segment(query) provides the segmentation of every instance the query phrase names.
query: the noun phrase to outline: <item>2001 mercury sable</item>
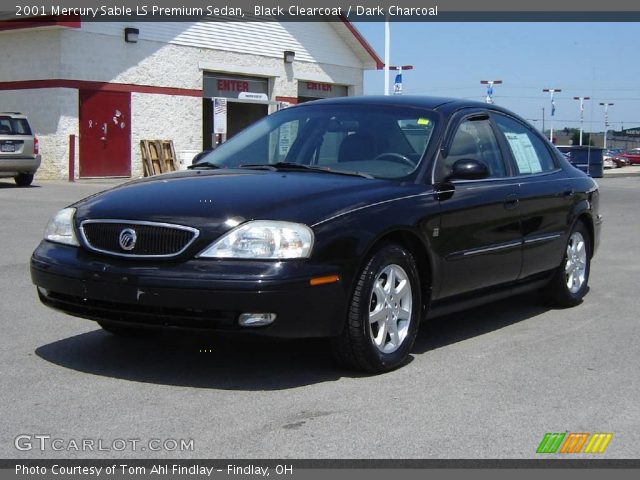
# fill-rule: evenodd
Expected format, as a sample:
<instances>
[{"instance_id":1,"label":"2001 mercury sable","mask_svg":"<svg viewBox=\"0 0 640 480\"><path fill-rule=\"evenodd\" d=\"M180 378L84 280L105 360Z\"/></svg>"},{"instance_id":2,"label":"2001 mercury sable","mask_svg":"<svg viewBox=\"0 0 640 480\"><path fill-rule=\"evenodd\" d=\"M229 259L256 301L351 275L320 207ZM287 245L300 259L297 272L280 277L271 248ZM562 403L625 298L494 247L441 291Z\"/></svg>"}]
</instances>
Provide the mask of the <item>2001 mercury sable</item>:
<instances>
[{"instance_id":1,"label":"2001 mercury sable","mask_svg":"<svg viewBox=\"0 0 640 480\"><path fill-rule=\"evenodd\" d=\"M537 131L513 113L493 105L448 99L404 96L347 98L306 103L266 117L199 160L192 170L135 181L77 202L55 215L46 228L45 237L32 256L31 273L42 303L70 314L95 320L110 333L125 333L151 326L180 327L249 332L281 337L330 337L337 358L354 367L379 373L400 366L410 353L421 319L531 289L543 288L558 305L576 306L586 293L591 258L599 244L598 184L569 164Z\"/></svg>"}]
</instances>

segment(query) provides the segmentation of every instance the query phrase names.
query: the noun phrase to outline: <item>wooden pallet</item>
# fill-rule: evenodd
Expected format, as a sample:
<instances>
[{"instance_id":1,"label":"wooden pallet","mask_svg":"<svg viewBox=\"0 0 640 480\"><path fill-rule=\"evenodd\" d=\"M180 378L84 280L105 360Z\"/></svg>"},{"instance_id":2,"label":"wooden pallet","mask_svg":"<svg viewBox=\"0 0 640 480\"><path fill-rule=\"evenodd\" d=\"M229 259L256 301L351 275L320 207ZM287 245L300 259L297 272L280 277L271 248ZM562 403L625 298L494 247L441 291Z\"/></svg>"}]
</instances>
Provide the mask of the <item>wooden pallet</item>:
<instances>
[{"instance_id":1,"label":"wooden pallet","mask_svg":"<svg viewBox=\"0 0 640 480\"><path fill-rule=\"evenodd\" d=\"M151 176L178 170L178 160L175 153L174 145L172 140L141 140L140 145L142 156L144 176Z\"/></svg>"}]
</instances>

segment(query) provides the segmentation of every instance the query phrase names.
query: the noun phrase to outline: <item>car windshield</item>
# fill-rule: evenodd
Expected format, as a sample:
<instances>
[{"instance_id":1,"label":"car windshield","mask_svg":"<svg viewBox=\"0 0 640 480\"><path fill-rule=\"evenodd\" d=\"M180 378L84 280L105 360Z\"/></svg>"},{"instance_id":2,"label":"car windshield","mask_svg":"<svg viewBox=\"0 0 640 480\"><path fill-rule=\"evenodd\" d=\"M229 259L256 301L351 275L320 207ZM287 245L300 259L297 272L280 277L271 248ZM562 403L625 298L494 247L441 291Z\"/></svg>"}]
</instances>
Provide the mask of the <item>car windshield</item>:
<instances>
[{"instance_id":1,"label":"car windshield","mask_svg":"<svg viewBox=\"0 0 640 480\"><path fill-rule=\"evenodd\" d=\"M0 135L31 135L31 131L28 123L25 119L19 118L15 118L4 116L0 116Z\"/></svg>"},{"instance_id":2,"label":"car windshield","mask_svg":"<svg viewBox=\"0 0 640 480\"><path fill-rule=\"evenodd\" d=\"M286 109L264 118L198 160L194 167L199 168L290 168L299 171L320 171L342 173L353 173L380 178L402 178L415 171L430 140L438 117L432 110L392 106L358 105L326 105L307 105Z\"/></svg>"}]
</instances>

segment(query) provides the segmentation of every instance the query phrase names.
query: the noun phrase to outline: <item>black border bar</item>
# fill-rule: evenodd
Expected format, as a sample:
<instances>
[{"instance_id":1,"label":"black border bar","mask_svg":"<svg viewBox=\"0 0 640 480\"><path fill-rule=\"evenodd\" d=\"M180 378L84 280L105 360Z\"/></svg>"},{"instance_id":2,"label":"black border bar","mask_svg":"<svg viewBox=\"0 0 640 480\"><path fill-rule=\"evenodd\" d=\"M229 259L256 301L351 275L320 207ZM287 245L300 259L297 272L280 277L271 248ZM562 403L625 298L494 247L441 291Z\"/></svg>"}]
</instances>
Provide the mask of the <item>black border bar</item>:
<instances>
[{"instance_id":1,"label":"black border bar","mask_svg":"<svg viewBox=\"0 0 640 480\"><path fill-rule=\"evenodd\" d=\"M576 459L572 458L510 459L133 459L129 458L103 459L49 459L0 459L0 470L10 469L14 470L17 465L50 467L54 465L67 466L108 466L125 463L130 466L140 466L149 467L160 464L179 464L187 467L192 465L225 468L229 465L245 466L249 465L275 468L276 465L290 465L297 469L462 469L516 469L525 468L548 469L640 469L640 459Z\"/></svg>"}]
</instances>

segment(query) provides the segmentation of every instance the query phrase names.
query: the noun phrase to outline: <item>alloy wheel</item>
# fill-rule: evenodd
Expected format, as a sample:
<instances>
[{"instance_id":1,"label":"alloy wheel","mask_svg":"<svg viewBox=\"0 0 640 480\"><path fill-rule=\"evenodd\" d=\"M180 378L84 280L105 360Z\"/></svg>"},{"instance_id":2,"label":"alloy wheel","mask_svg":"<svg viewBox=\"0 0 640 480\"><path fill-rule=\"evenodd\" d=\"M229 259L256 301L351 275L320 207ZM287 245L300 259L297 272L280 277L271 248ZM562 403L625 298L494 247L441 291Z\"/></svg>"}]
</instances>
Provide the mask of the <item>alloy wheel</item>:
<instances>
[{"instance_id":1,"label":"alloy wheel","mask_svg":"<svg viewBox=\"0 0 640 480\"><path fill-rule=\"evenodd\" d=\"M581 289L586 279L587 263L587 254L585 241L581 232L575 230L572 234L567 245L565 271L565 276L567 287L571 293L576 293Z\"/></svg>"},{"instance_id":2,"label":"alloy wheel","mask_svg":"<svg viewBox=\"0 0 640 480\"><path fill-rule=\"evenodd\" d=\"M390 264L385 267L377 274L372 291L369 304L369 334L374 345L382 352L388 354L396 351L402 345L408 334L412 313L412 292L411 283L407 274L403 268L396 264Z\"/></svg>"}]
</instances>

